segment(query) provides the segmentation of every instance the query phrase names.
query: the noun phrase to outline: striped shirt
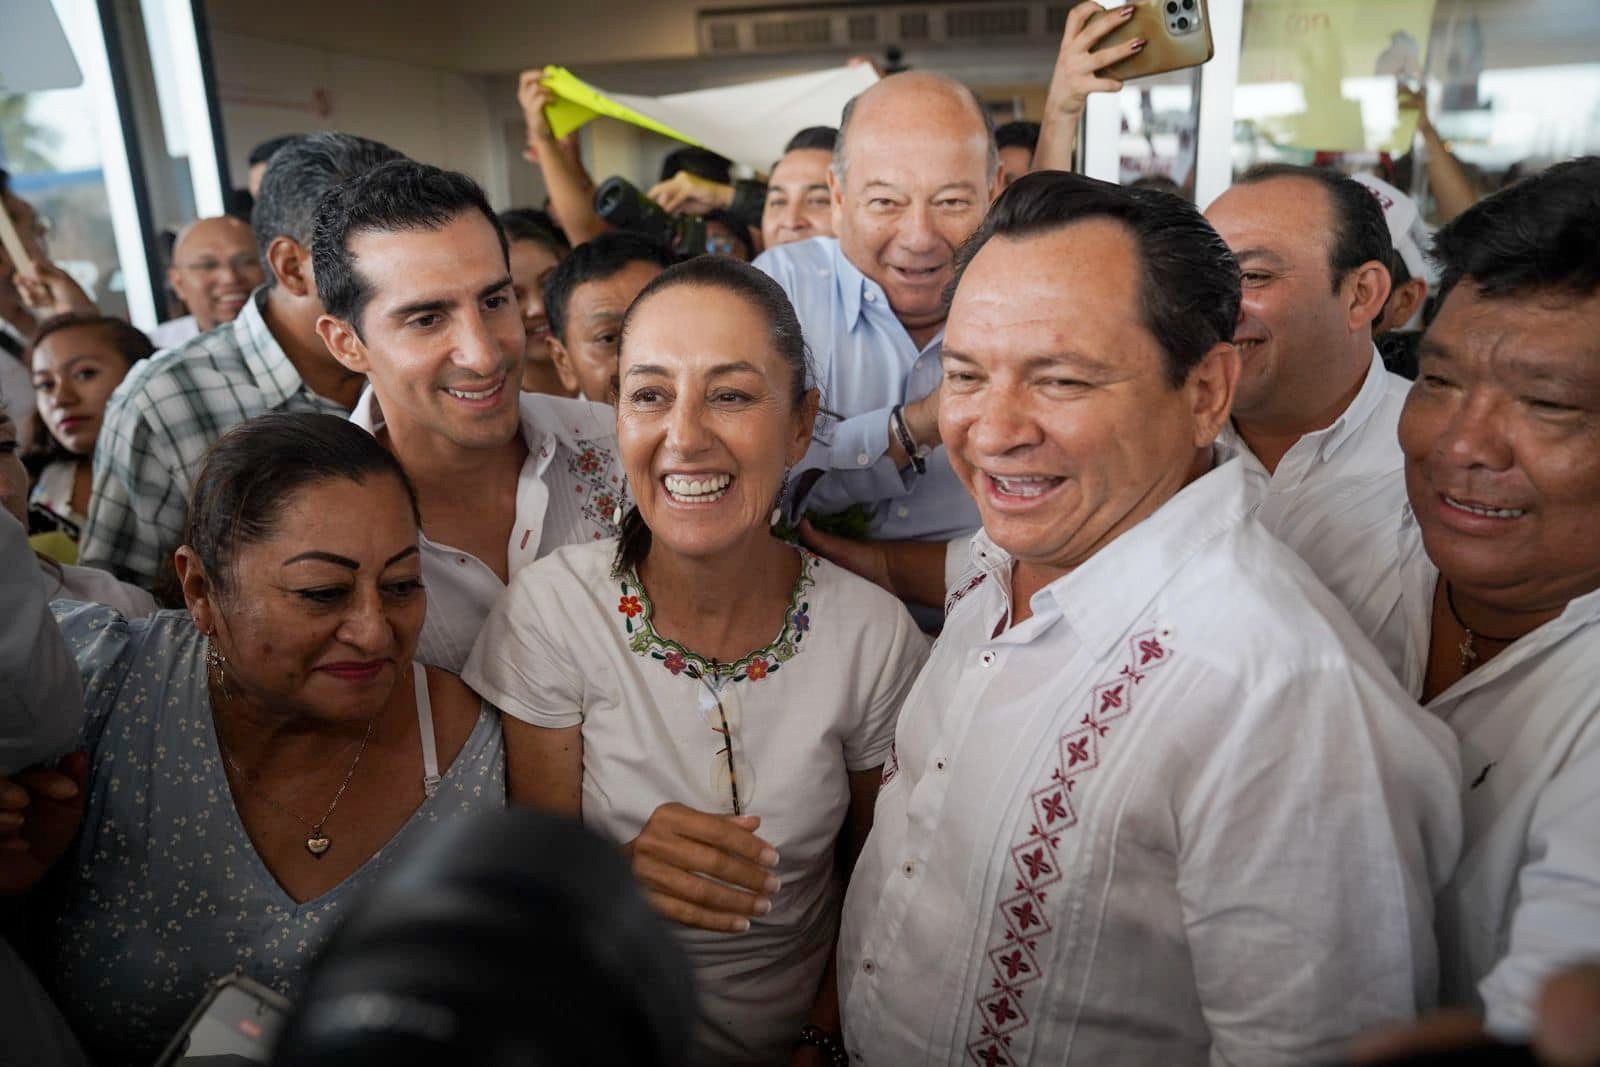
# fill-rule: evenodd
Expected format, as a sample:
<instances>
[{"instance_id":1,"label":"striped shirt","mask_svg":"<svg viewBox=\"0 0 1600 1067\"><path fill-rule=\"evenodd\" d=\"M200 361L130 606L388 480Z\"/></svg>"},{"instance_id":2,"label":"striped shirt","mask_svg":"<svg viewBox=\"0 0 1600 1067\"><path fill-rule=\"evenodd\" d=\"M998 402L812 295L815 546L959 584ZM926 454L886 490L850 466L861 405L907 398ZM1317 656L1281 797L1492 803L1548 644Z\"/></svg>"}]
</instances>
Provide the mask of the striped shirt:
<instances>
[{"instance_id":1,"label":"striped shirt","mask_svg":"<svg viewBox=\"0 0 1600 1067\"><path fill-rule=\"evenodd\" d=\"M108 401L94 459L92 499L80 546L80 562L108 568L121 577L146 586L152 586L182 537L188 495L209 447L233 425L271 411L319 411L347 418L345 407L311 392L261 316L267 290L258 289L236 319L135 365Z\"/></svg>"}]
</instances>

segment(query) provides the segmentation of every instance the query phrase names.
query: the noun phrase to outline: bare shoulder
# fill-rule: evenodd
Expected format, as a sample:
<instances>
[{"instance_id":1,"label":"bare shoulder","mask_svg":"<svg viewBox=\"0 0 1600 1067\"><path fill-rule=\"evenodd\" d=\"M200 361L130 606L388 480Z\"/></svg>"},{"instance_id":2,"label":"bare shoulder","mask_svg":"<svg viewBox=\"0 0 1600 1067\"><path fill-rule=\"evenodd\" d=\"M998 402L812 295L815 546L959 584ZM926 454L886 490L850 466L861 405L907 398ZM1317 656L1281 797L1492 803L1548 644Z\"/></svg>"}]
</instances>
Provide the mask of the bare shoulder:
<instances>
[{"instance_id":1,"label":"bare shoulder","mask_svg":"<svg viewBox=\"0 0 1600 1067\"><path fill-rule=\"evenodd\" d=\"M449 767L463 747L476 725L482 705L482 699L455 674L441 668L428 666L426 672L432 716L441 771Z\"/></svg>"}]
</instances>

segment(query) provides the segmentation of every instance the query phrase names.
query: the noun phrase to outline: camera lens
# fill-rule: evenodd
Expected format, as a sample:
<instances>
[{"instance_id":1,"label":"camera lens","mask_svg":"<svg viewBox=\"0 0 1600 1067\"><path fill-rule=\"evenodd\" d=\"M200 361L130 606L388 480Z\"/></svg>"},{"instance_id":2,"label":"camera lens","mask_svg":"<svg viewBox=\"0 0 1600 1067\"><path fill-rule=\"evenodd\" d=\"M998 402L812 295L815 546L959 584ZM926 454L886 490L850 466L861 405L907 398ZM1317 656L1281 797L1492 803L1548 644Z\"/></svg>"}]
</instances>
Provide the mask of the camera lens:
<instances>
[{"instance_id":1,"label":"camera lens","mask_svg":"<svg viewBox=\"0 0 1600 1067\"><path fill-rule=\"evenodd\" d=\"M1176 14L1178 10L1178 4L1174 1L1166 3L1166 9L1169 14Z\"/></svg>"},{"instance_id":2,"label":"camera lens","mask_svg":"<svg viewBox=\"0 0 1600 1067\"><path fill-rule=\"evenodd\" d=\"M1189 20L1183 17L1179 17L1176 23L1177 27L1180 31L1189 29Z\"/></svg>"},{"instance_id":3,"label":"camera lens","mask_svg":"<svg viewBox=\"0 0 1600 1067\"><path fill-rule=\"evenodd\" d=\"M1194 0L1183 0L1182 6L1185 11L1192 11L1194 7Z\"/></svg>"}]
</instances>

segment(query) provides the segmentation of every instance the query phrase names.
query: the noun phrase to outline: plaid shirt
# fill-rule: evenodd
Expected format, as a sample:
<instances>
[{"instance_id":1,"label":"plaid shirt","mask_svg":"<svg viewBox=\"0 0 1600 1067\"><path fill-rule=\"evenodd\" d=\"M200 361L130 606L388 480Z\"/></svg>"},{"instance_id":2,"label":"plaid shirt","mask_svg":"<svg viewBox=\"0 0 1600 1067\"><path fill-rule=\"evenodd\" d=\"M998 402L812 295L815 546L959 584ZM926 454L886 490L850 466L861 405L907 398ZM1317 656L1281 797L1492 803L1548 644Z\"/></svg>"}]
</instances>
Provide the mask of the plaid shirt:
<instances>
[{"instance_id":1,"label":"plaid shirt","mask_svg":"<svg viewBox=\"0 0 1600 1067\"><path fill-rule=\"evenodd\" d=\"M189 491L210 446L233 425L269 411L317 411L348 417L347 409L310 391L266 325L261 310L267 291L259 289L234 320L135 365L108 401L94 456L92 500L79 548L81 562L102 566L131 581L150 587L181 540Z\"/></svg>"}]
</instances>

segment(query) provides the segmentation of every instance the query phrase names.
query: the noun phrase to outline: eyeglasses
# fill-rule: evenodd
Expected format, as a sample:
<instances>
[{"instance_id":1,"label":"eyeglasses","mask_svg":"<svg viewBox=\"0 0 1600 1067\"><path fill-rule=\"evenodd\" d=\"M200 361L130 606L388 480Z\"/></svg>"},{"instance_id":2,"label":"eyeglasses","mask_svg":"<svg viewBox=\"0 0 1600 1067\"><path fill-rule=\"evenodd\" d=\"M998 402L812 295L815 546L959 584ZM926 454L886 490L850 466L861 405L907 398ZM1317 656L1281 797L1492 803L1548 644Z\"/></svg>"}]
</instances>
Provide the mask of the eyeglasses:
<instances>
[{"instance_id":1,"label":"eyeglasses","mask_svg":"<svg viewBox=\"0 0 1600 1067\"><path fill-rule=\"evenodd\" d=\"M723 809L741 816L753 796L755 783L753 771L737 740L742 724L742 699L737 688L730 678L713 683L702 675L699 704L703 719L722 743L713 756L710 769L711 792Z\"/></svg>"}]
</instances>

